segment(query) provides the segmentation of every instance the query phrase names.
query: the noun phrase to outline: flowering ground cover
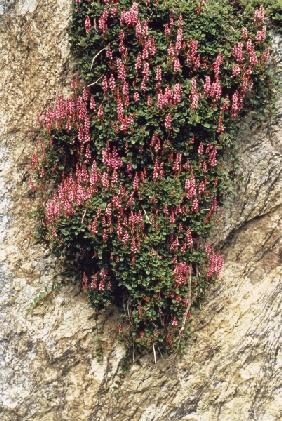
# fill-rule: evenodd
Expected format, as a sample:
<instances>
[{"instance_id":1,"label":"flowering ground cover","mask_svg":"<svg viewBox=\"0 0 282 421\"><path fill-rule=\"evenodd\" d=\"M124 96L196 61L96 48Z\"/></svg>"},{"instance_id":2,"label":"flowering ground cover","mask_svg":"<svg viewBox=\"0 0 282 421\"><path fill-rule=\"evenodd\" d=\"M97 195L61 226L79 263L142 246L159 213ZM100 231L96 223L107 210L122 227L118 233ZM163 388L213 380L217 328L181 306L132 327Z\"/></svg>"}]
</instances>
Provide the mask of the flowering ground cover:
<instances>
[{"instance_id":1,"label":"flowering ground cover","mask_svg":"<svg viewBox=\"0 0 282 421\"><path fill-rule=\"evenodd\" d=\"M214 248L209 234L213 223L220 215L219 210L229 185L229 175L223 156L231 153L235 143L238 117L265 95L270 50L264 6L249 8L239 1L133 1L123 0L85 1L74 1L70 37L78 71L72 82L72 93L68 98L58 97L51 108L45 110L41 117L42 135L32 159L31 188L41 196L42 204L38 212L42 236L54 249L78 264L83 289L88 293L91 304L99 311L111 304L117 304L123 316L120 333L125 342L139 351L153 348L155 352L178 348L188 334L193 310L210 284L218 278L223 266L223 258Z\"/></svg>"}]
</instances>

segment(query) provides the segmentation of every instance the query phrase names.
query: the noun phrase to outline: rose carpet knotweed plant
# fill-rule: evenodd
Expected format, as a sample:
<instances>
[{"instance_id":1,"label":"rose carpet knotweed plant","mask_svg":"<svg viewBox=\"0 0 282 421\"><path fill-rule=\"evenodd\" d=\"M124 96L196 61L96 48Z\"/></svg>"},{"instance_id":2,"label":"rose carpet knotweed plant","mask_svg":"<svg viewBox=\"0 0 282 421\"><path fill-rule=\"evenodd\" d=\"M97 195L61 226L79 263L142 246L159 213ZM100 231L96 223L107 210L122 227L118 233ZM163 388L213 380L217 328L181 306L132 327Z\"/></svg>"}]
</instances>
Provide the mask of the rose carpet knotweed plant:
<instances>
[{"instance_id":1,"label":"rose carpet knotweed plant","mask_svg":"<svg viewBox=\"0 0 282 421\"><path fill-rule=\"evenodd\" d=\"M269 55L264 9L262 5L251 14L238 13L237 1L130 1L124 0L74 1L73 18L70 32L73 50L83 83L76 76L72 83L72 93L69 98L58 97L53 107L46 110L41 117L44 133L32 158L31 188L42 193L41 225L43 234L53 248L65 254L79 265L83 288L88 292L91 303L98 311L113 303L120 307L124 320L119 330L126 342L137 349L171 350L177 347L186 334L192 310L212 281L218 277L223 266L223 258L212 246L209 237L212 222L224 195L227 173L222 155L230 145L237 117L249 106L252 93L258 91L261 77L266 71Z\"/></svg>"}]
</instances>

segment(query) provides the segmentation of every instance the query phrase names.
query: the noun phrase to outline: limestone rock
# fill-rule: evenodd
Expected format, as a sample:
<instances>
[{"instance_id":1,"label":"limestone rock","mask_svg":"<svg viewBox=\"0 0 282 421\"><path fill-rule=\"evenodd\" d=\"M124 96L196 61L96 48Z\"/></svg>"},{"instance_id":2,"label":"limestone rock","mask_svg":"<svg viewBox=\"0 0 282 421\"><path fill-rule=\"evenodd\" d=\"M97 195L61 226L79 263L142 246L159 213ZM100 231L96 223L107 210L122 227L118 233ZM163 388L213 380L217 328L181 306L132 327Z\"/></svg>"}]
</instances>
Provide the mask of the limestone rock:
<instances>
[{"instance_id":1,"label":"limestone rock","mask_svg":"<svg viewBox=\"0 0 282 421\"><path fill-rule=\"evenodd\" d=\"M63 274L61 264L44 247L33 240L34 227L29 214L32 203L27 190L27 164L34 140L38 135L37 116L58 93L66 93L71 71L68 42L66 31L70 15L71 0L17 0L0 2L0 262L1 297L0 302L0 417L1 421L201 421L273 421L281 419L281 411L279 367L281 367L280 341L281 263L279 259L279 222L281 218L281 119L272 123L254 124L251 119L245 119L239 141L240 172L234 184L237 190L237 197L229 201L221 224L217 231L218 242L223 246L226 264L222 279L212 287L194 324L192 337L187 345L183 356L160 359L155 366L151 357L143 358L125 371L122 364L124 350L115 340L115 325L117 317L114 313L97 322L86 298L68 276ZM47 298L31 313L27 311L33 300L43 291ZM58 285L57 291L51 292L52 285Z\"/></svg>"}]
</instances>

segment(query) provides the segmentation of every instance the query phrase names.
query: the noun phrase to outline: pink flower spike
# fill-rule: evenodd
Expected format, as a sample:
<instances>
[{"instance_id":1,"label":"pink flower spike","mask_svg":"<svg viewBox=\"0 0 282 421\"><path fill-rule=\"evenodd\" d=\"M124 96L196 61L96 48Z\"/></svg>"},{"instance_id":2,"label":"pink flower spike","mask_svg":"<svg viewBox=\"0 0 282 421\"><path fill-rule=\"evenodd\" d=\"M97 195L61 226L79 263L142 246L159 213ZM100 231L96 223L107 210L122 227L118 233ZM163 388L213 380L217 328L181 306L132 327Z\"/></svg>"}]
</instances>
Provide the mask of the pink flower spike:
<instances>
[{"instance_id":1,"label":"pink flower spike","mask_svg":"<svg viewBox=\"0 0 282 421\"><path fill-rule=\"evenodd\" d=\"M85 21L85 29L86 33L89 33L91 30L91 24L90 17L88 16L86 16Z\"/></svg>"},{"instance_id":2,"label":"pink flower spike","mask_svg":"<svg viewBox=\"0 0 282 421\"><path fill-rule=\"evenodd\" d=\"M174 317L171 324L173 325L171 326L177 326L178 324L177 319Z\"/></svg>"},{"instance_id":3,"label":"pink flower spike","mask_svg":"<svg viewBox=\"0 0 282 421\"><path fill-rule=\"evenodd\" d=\"M172 124L172 120L171 115L170 113L166 115L165 120L165 127L167 130L171 129Z\"/></svg>"},{"instance_id":4,"label":"pink flower spike","mask_svg":"<svg viewBox=\"0 0 282 421\"><path fill-rule=\"evenodd\" d=\"M82 286L83 290L86 290L88 287L88 278L85 272L83 274L82 282Z\"/></svg>"}]
</instances>

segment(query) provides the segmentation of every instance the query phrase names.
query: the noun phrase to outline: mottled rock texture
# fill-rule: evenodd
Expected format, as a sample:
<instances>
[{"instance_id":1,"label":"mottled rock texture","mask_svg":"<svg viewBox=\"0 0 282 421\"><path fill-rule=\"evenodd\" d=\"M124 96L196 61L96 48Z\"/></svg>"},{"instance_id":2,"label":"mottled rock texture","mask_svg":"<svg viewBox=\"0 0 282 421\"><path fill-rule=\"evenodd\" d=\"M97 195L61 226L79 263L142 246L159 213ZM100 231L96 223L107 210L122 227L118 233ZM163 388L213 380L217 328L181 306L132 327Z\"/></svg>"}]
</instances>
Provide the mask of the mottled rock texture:
<instances>
[{"instance_id":1,"label":"mottled rock texture","mask_svg":"<svg viewBox=\"0 0 282 421\"><path fill-rule=\"evenodd\" d=\"M151 357L145 358L132 366L129 371L122 371L123 348L115 341L115 315L110 315L103 327L101 320L97 323L85 297L61 270L61 264L33 239L34 227L29 214L33 205L26 186L27 174L26 168L33 142L38 135L37 116L56 94L67 92L66 86L71 72L66 29L70 15L70 0L19 0L0 2L0 277L0 421L7 421L185 421L273 421L282 419L279 369L282 360L279 352L281 285L281 261L279 264L279 222L281 215L281 187L280 182L282 129L281 124L282 104L278 118L274 122L254 123L250 118L245 120L238 140L240 170L234 183L238 195L229 201L221 224L217 231L218 242L223 246L226 262L222 280L212 287L194 325L192 337L182 356L163 359L154 365ZM46 287L48 292L55 283L61 286L59 290L51 294L32 313L26 312L33 299Z\"/></svg>"}]
</instances>

